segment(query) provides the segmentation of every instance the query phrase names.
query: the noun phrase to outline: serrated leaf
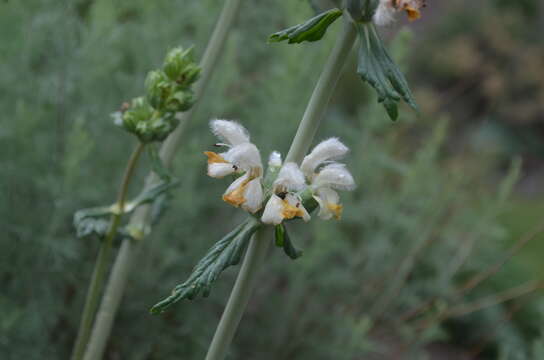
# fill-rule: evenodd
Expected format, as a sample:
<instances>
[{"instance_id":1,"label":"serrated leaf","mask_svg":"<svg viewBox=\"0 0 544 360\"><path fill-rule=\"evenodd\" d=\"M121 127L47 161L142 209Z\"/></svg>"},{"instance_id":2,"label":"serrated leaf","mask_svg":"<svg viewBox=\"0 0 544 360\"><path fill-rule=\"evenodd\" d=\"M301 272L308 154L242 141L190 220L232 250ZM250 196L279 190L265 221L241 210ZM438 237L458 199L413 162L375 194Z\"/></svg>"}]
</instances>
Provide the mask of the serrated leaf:
<instances>
[{"instance_id":1,"label":"serrated leaf","mask_svg":"<svg viewBox=\"0 0 544 360\"><path fill-rule=\"evenodd\" d=\"M398 103L403 100L410 105L413 109L417 110L417 105L414 99L408 84L404 76L390 56L382 41L373 23L358 24L360 42L359 59L357 71L363 80L373 87L377 93L379 102L383 104L389 116L392 120L396 120L398 116Z\"/></svg>"},{"instance_id":2,"label":"serrated leaf","mask_svg":"<svg viewBox=\"0 0 544 360\"><path fill-rule=\"evenodd\" d=\"M275 33L269 36L269 42L280 42L286 40L290 43L300 43L304 41L312 42L320 40L325 34L328 28L336 19L342 15L342 10L335 8L322 13L310 19L305 22Z\"/></svg>"},{"instance_id":3,"label":"serrated leaf","mask_svg":"<svg viewBox=\"0 0 544 360\"><path fill-rule=\"evenodd\" d=\"M104 237L109 227L109 221L108 216L119 212L119 207L115 204L112 205L78 210L74 215L73 221L77 237L81 238L96 234L100 239ZM130 213L143 204L154 202L157 200L161 202L157 206L162 206L168 191L180 183L176 180L170 180L160 182L143 191L136 198L131 201L126 203L124 209L124 214ZM123 236L123 230L121 229L119 231ZM157 209L155 215L159 214Z\"/></svg>"},{"instance_id":4,"label":"serrated leaf","mask_svg":"<svg viewBox=\"0 0 544 360\"><path fill-rule=\"evenodd\" d=\"M173 304L178 301L184 299L192 300L202 292L202 297L207 297L211 291L211 287L220 274L227 268L238 264L251 237L261 225L255 218L249 218L244 222L217 242L200 261L194 269L192 273L185 282L175 287L172 294L152 307L150 312L154 314L160 313Z\"/></svg>"},{"instance_id":5,"label":"serrated leaf","mask_svg":"<svg viewBox=\"0 0 544 360\"><path fill-rule=\"evenodd\" d=\"M95 235L101 238L106 234L110 222L103 217L109 215L113 212L111 206L104 206L102 207L98 207L79 210L74 214L73 224L76 229L76 235L80 238L86 237L91 235Z\"/></svg>"},{"instance_id":6,"label":"serrated leaf","mask_svg":"<svg viewBox=\"0 0 544 360\"><path fill-rule=\"evenodd\" d=\"M275 243L277 247L282 247L286 255L290 257L291 259L295 260L301 256L302 256L303 252L295 247L292 243L289 236L284 224L280 224L275 227Z\"/></svg>"}]
</instances>

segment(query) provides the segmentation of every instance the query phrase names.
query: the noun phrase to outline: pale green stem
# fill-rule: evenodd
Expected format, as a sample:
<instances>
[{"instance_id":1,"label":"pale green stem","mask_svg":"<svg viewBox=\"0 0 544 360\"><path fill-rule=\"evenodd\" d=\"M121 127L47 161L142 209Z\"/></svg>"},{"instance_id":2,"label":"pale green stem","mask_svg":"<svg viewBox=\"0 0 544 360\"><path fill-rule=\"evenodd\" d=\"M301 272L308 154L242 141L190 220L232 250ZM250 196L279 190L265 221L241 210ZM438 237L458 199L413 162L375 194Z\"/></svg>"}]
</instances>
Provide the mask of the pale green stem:
<instances>
[{"instance_id":1,"label":"pale green stem","mask_svg":"<svg viewBox=\"0 0 544 360\"><path fill-rule=\"evenodd\" d=\"M84 308L78 333L71 357L72 360L78 360L82 359L90 334L94 317L98 304L98 300L104 284L104 278L111 256L112 243L118 229L123 211L129 184L134 172L137 163L145 146L143 143L140 143L133 152L128 162L120 188L117 203L118 211L111 216L110 225L107 233L101 244L99 252L96 261L86 298Z\"/></svg>"},{"instance_id":2,"label":"pale green stem","mask_svg":"<svg viewBox=\"0 0 544 360\"><path fill-rule=\"evenodd\" d=\"M249 300L258 274L259 265L263 263L266 254L269 247L270 241L266 238L267 228L261 228L256 233L251 240L233 289L206 356L205 360L223 359L231 343Z\"/></svg>"},{"instance_id":3,"label":"pale green stem","mask_svg":"<svg viewBox=\"0 0 544 360\"><path fill-rule=\"evenodd\" d=\"M355 26L346 18L341 35L328 59L324 69L316 86L286 158L286 162L290 161L300 163L311 145L339 77L352 48L356 37ZM266 229L260 229L252 238L234 287L206 356L206 360L221 360L225 358L250 296L259 269L270 243L262 234Z\"/></svg>"},{"instance_id":4,"label":"pale green stem","mask_svg":"<svg viewBox=\"0 0 544 360\"><path fill-rule=\"evenodd\" d=\"M333 50L315 88L302 120L299 126L285 161L290 162L300 163L308 151L311 145L335 88L342 70L353 46L356 36L356 29L353 23L345 18L344 23L344 27L339 40Z\"/></svg>"},{"instance_id":5,"label":"pale green stem","mask_svg":"<svg viewBox=\"0 0 544 360\"><path fill-rule=\"evenodd\" d=\"M121 302L132 267L139 250L142 238L137 241L125 239L122 244L112 269L109 279L85 355L84 360L98 360L102 358L113 324L114 318ZM226 0L222 11L201 61L202 70L200 80L194 85L195 99L201 100L222 53L226 41L240 8L241 0ZM180 125L168 138L163 145L160 152L161 159L166 166L170 167L181 138L185 125L193 116L196 104L192 109L179 115ZM149 219L150 206L145 205L136 209L130 220L130 227L144 230L149 228ZM148 188L158 179L153 175L149 175L146 182Z\"/></svg>"}]
</instances>

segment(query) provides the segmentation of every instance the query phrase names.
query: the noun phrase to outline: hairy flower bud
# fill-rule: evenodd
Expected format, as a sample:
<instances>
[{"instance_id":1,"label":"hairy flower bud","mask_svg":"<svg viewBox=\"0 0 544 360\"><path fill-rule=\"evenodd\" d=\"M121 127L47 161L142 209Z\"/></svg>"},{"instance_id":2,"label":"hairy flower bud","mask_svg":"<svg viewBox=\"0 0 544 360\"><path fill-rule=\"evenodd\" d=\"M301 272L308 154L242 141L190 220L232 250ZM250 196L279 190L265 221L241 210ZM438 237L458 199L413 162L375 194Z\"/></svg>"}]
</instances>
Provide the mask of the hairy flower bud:
<instances>
[{"instance_id":1,"label":"hairy flower bud","mask_svg":"<svg viewBox=\"0 0 544 360\"><path fill-rule=\"evenodd\" d=\"M148 73L145 83L145 85L147 92L147 96L148 100L152 107L158 110L164 108L167 102L170 97L173 90L173 86L171 82L162 70L155 70Z\"/></svg>"},{"instance_id":2,"label":"hairy flower bud","mask_svg":"<svg viewBox=\"0 0 544 360\"><path fill-rule=\"evenodd\" d=\"M200 67L192 60L192 47L185 50L181 47L176 47L167 53L163 66L164 72L171 81L176 82L179 87L188 87L194 83L198 78L200 74Z\"/></svg>"},{"instance_id":3,"label":"hairy flower bud","mask_svg":"<svg viewBox=\"0 0 544 360\"><path fill-rule=\"evenodd\" d=\"M156 111L144 97L139 97L132 100L131 104L124 112L113 114L116 119L116 124L121 125L124 129L138 137L140 141L147 143L155 141L162 141L176 128L178 121L175 117L174 113Z\"/></svg>"},{"instance_id":4,"label":"hairy flower bud","mask_svg":"<svg viewBox=\"0 0 544 360\"><path fill-rule=\"evenodd\" d=\"M188 110L194 103L193 94L189 88L182 87L177 83L169 79L163 71L159 70L149 72L146 81L147 97L150 103L156 110L170 112L180 112Z\"/></svg>"}]
</instances>

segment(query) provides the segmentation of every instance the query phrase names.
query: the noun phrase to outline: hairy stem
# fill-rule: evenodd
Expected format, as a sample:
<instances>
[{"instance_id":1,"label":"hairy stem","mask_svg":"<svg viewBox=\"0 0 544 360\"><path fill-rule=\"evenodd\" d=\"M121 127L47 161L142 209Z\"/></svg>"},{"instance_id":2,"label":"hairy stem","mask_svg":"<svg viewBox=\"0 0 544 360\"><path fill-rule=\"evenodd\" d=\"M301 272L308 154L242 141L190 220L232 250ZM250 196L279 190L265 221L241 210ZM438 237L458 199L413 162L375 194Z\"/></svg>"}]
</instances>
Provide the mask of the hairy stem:
<instances>
[{"instance_id":1,"label":"hairy stem","mask_svg":"<svg viewBox=\"0 0 544 360\"><path fill-rule=\"evenodd\" d=\"M300 163L311 145L339 77L354 43L356 35L355 27L349 20L345 20L343 30L327 62L313 93L286 158L286 162L295 162ZM260 229L251 240L250 244L230 297L206 356L206 360L221 360L225 358L242 316L249 300L258 270L263 261L270 242L261 235L267 229Z\"/></svg>"},{"instance_id":2,"label":"hairy stem","mask_svg":"<svg viewBox=\"0 0 544 360\"><path fill-rule=\"evenodd\" d=\"M102 290L107 267L110 261L111 255L112 244L118 229L123 212L129 184L132 178L137 163L145 146L143 143L139 143L133 152L127 164L118 195L117 204L118 211L111 216L110 225L107 233L101 244L94 268L93 273L87 294L78 333L71 357L72 360L78 360L82 359L90 334L94 316L97 308L99 296Z\"/></svg>"},{"instance_id":3,"label":"hairy stem","mask_svg":"<svg viewBox=\"0 0 544 360\"><path fill-rule=\"evenodd\" d=\"M334 90L339 77L354 43L356 36L356 30L354 24L346 19L344 22L344 27L339 40L332 52L316 86L297 131L285 161L300 163L309 149L319 126Z\"/></svg>"},{"instance_id":4,"label":"hairy stem","mask_svg":"<svg viewBox=\"0 0 544 360\"><path fill-rule=\"evenodd\" d=\"M110 276L85 355L84 360L97 360L101 359L111 331L114 319L124 293L131 270L139 249L141 241L133 241L129 239L124 239L116 259ZM211 38L201 61L201 77L194 87L195 98L200 100L208 85L218 62L228 36L240 7L241 0L226 0L224 6ZM192 118L196 105L192 109L179 115L180 125L167 139L161 148L160 155L165 166L170 167L183 133L185 124ZM136 209L130 220L130 226L140 228L143 234L145 229L149 229L149 221L150 205L145 205ZM152 186L157 180L156 175L150 174L147 179L146 186Z\"/></svg>"}]
</instances>

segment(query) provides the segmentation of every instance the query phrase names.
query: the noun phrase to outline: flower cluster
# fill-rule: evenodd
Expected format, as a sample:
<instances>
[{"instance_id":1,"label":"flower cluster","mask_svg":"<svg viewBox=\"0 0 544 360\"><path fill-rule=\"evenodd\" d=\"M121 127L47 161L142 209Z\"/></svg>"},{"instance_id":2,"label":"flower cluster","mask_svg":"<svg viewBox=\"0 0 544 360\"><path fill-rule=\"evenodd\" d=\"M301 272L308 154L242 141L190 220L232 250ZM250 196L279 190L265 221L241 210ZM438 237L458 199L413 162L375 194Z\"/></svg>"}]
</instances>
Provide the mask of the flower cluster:
<instances>
[{"instance_id":1,"label":"flower cluster","mask_svg":"<svg viewBox=\"0 0 544 360\"><path fill-rule=\"evenodd\" d=\"M374 23L381 26L387 25L393 22L395 14L398 12L404 11L411 21L419 19L421 16L420 9L426 6L426 0L380 0L379 4L373 17Z\"/></svg>"},{"instance_id":2,"label":"flower cluster","mask_svg":"<svg viewBox=\"0 0 544 360\"><path fill-rule=\"evenodd\" d=\"M188 110L194 103L193 94L191 87L198 78L200 73L200 68L192 59L192 48L185 50L179 47L171 50L166 57L162 69L151 71L146 78L146 96L133 99L130 103L126 103L121 111L114 114L115 122L129 132L134 134L144 143L163 140L175 129L178 124L176 113Z\"/></svg>"},{"instance_id":3,"label":"flower cluster","mask_svg":"<svg viewBox=\"0 0 544 360\"><path fill-rule=\"evenodd\" d=\"M245 128L236 122L224 120L213 120L210 125L212 131L222 142L215 145L228 148L225 152L219 153L208 151L204 153L208 158L208 175L215 178L220 178L230 175L237 175L236 180L228 187L223 196L224 201L236 207L240 207L250 213L259 215L263 223L278 225L284 220L302 218L305 222L310 219L309 213L313 208L312 203L317 203L319 210L318 216L324 219L340 218L342 211L337 190L352 190L355 186L353 177L343 164L333 162L348 153L348 148L337 139L333 138L321 142L304 159L300 167L293 162L282 163L281 155L277 152L270 154L266 182L263 178L263 168L259 150L250 140L249 134Z\"/></svg>"}]
</instances>

